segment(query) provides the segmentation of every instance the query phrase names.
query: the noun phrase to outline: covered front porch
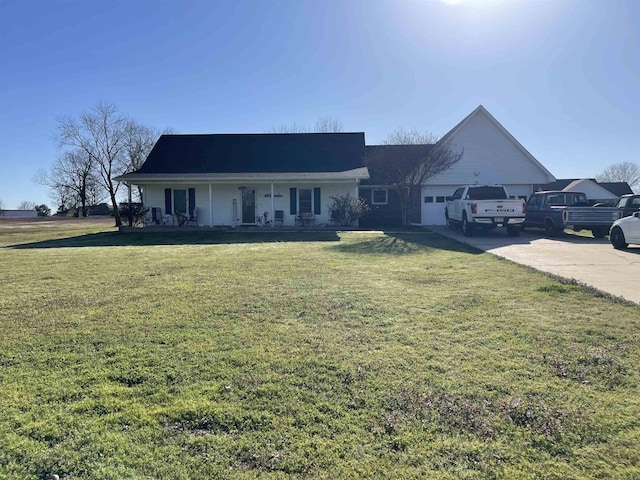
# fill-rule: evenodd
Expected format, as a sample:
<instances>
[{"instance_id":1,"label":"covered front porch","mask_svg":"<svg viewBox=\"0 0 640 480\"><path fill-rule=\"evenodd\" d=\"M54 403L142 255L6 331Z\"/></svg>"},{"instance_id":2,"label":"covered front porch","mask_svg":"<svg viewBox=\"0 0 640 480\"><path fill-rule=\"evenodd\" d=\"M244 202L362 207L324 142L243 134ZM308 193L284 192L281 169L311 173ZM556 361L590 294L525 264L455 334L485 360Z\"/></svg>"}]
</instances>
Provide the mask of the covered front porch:
<instances>
[{"instance_id":1,"label":"covered front porch","mask_svg":"<svg viewBox=\"0 0 640 480\"><path fill-rule=\"evenodd\" d=\"M157 229L175 228L186 229L196 229L206 227L252 227L261 228L322 227L331 225L330 207L333 197L347 194L356 199L358 195L359 175L352 173L346 179L344 172L317 174L287 174L290 178L270 179L258 178L254 175L238 179L214 179L207 181L200 179L182 178L142 179L126 178L128 189L135 185L141 187L143 211L141 227Z\"/></svg>"}]
</instances>

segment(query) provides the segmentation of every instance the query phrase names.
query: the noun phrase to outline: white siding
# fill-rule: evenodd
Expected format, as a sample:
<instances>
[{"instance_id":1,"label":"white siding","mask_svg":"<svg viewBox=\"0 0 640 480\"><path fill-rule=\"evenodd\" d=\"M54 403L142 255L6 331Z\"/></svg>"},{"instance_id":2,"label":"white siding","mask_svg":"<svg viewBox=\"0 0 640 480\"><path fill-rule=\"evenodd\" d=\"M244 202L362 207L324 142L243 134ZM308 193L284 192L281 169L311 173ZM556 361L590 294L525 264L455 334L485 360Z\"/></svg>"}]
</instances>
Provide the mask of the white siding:
<instances>
[{"instance_id":1,"label":"white siding","mask_svg":"<svg viewBox=\"0 0 640 480\"><path fill-rule=\"evenodd\" d=\"M269 219L273 220L270 183L222 184L211 184L211 190L212 210L209 199L209 184L177 184L145 185L143 199L145 208L160 207L165 214L165 188L180 189L195 188L196 205L199 209L198 219L201 226L230 226L234 225L233 212L233 199L237 201L237 215L236 224L240 226L242 211L242 197L241 186L256 191L256 216L268 212ZM295 226L295 215L290 215L290 188L300 189L305 188L312 189L317 187L321 188L321 213L315 216L315 224L326 224L329 220L328 206L332 203L330 197L349 193L353 198L357 198L357 185L355 181L340 183L274 183L274 193L273 210L282 210L284 214L283 225Z\"/></svg>"},{"instance_id":2,"label":"white siding","mask_svg":"<svg viewBox=\"0 0 640 480\"><path fill-rule=\"evenodd\" d=\"M617 196L602 187L587 179L581 179L583 180L576 181L564 188L564 191L578 192L585 193L585 194L589 200L614 200L618 198Z\"/></svg>"},{"instance_id":3,"label":"white siding","mask_svg":"<svg viewBox=\"0 0 640 480\"><path fill-rule=\"evenodd\" d=\"M429 204L424 201L424 196L450 196L457 187L468 184L502 184L506 186L510 197L528 197L534 190L534 185L547 183L555 179L482 108L478 108L473 114L451 133L450 139L454 150L463 151L463 158L448 171L429 179L423 187L421 201L422 225L445 225L444 206L435 201Z\"/></svg>"},{"instance_id":4,"label":"white siding","mask_svg":"<svg viewBox=\"0 0 640 480\"><path fill-rule=\"evenodd\" d=\"M458 151L463 150L463 158L448 171L426 181L428 185L502 184L543 184L553 180L521 146L516 142L482 110L477 110L451 137L452 146Z\"/></svg>"}]
</instances>

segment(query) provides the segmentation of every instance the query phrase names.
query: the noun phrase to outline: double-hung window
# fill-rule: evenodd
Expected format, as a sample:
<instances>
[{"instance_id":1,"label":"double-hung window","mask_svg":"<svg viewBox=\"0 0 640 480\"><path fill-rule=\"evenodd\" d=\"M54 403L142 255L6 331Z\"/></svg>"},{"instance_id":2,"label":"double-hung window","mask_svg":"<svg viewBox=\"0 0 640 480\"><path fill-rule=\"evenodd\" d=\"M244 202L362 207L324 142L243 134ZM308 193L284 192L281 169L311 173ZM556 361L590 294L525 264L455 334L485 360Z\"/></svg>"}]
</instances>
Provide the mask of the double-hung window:
<instances>
[{"instance_id":1,"label":"double-hung window","mask_svg":"<svg viewBox=\"0 0 640 480\"><path fill-rule=\"evenodd\" d=\"M375 205L386 205L388 202L388 193L387 189L373 189L372 192L372 204Z\"/></svg>"},{"instance_id":2,"label":"double-hung window","mask_svg":"<svg viewBox=\"0 0 640 480\"><path fill-rule=\"evenodd\" d=\"M302 214L311 214L313 210L312 209L312 189L298 189L299 213Z\"/></svg>"}]
</instances>

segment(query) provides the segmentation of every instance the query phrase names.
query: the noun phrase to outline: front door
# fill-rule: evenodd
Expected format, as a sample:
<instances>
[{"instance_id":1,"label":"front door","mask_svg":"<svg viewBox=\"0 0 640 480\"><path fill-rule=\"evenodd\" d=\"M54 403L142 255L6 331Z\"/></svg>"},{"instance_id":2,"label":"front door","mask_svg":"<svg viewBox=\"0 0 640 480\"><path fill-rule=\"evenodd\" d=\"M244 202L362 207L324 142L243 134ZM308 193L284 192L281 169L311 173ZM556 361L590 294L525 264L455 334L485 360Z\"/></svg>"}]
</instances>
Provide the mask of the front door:
<instances>
[{"instance_id":1,"label":"front door","mask_svg":"<svg viewBox=\"0 0 640 480\"><path fill-rule=\"evenodd\" d=\"M242 224L255 224L256 218L255 190L249 189L242 189Z\"/></svg>"}]
</instances>

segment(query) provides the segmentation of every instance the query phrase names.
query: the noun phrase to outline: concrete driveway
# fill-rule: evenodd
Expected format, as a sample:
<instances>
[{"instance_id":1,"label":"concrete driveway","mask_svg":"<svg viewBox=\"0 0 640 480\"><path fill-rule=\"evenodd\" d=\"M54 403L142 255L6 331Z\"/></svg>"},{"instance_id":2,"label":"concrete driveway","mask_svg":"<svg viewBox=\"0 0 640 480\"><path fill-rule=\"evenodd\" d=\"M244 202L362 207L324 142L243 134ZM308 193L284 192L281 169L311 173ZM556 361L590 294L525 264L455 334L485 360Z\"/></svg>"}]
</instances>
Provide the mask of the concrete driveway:
<instances>
[{"instance_id":1,"label":"concrete driveway","mask_svg":"<svg viewBox=\"0 0 640 480\"><path fill-rule=\"evenodd\" d=\"M430 227L436 232L493 254L536 269L574 280L615 296L621 297L636 303L640 304L640 247L631 246L627 251L615 250L607 239L596 239L564 233L556 238L546 238L542 231L525 231L518 237L509 237L504 228L498 228L489 232L476 232L473 237L464 237L461 232L443 227Z\"/></svg>"}]
</instances>

